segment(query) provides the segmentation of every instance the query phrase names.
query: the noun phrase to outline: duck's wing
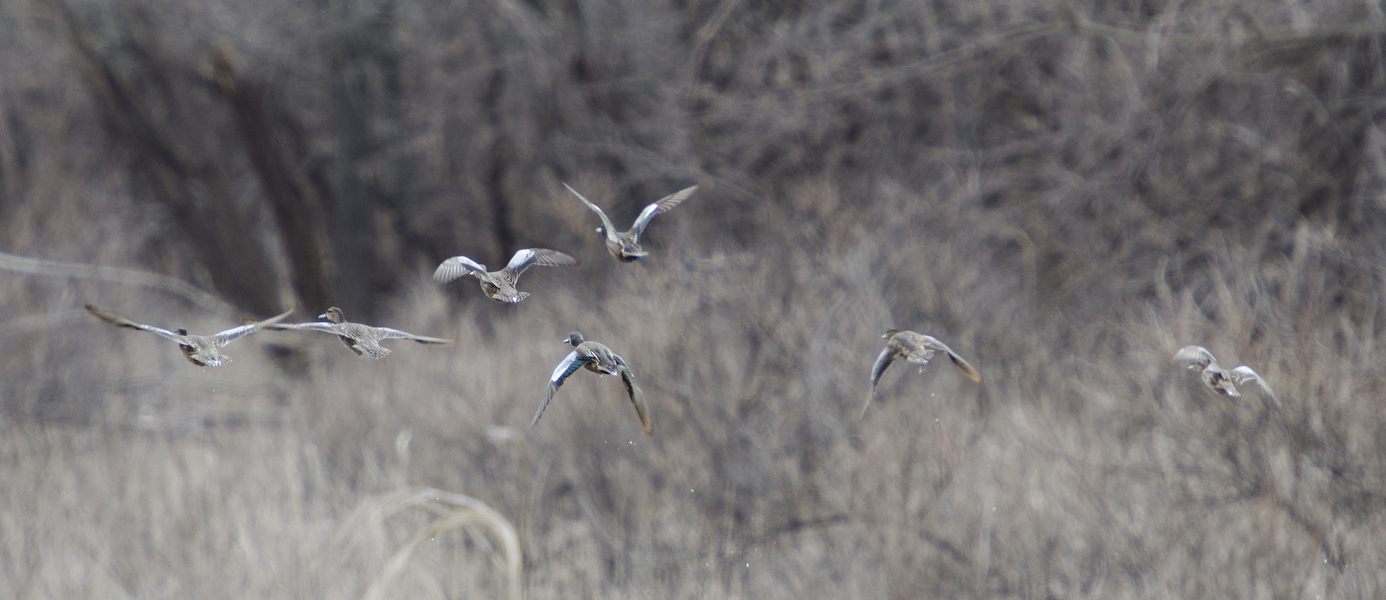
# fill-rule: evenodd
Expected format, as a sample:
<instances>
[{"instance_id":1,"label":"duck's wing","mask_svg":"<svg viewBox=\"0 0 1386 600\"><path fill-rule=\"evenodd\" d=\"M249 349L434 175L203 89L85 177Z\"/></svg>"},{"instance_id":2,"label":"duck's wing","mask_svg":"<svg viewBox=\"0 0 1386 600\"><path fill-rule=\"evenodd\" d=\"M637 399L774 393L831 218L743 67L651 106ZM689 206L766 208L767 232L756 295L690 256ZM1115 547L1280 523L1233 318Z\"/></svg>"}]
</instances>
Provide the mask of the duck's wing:
<instances>
[{"instance_id":1,"label":"duck's wing","mask_svg":"<svg viewBox=\"0 0 1386 600\"><path fill-rule=\"evenodd\" d=\"M1182 348L1175 354L1173 360L1202 368L1206 368L1211 364L1216 365L1216 360L1209 350L1203 347L1195 345L1190 345Z\"/></svg>"},{"instance_id":2,"label":"duck's wing","mask_svg":"<svg viewBox=\"0 0 1386 600\"><path fill-rule=\"evenodd\" d=\"M864 418L874 398L877 385L884 371L888 368L895 358L896 354L889 343L881 353L873 366L870 381L870 392L862 408L860 418Z\"/></svg>"},{"instance_id":3,"label":"duck's wing","mask_svg":"<svg viewBox=\"0 0 1386 600\"><path fill-rule=\"evenodd\" d=\"M207 336L210 340L219 345L224 345L238 338L254 332L264 326L274 324L286 317L292 313L292 309L273 317L260 321L246 324L220 332L210 336Z\"/></svg>"},{"instance_id":4,"label":"duck's wing","mask_svg":"<svg viewBox=\"0 0 1386 600\"><path fill-rule=\"evenodd\" d=\"M879 380L885 371L892 363L898 355L894 348L888 346L882 351L873 365L870 382L873 389L878 385Z\"/></svg>"},{"instance_id":5,"label":"duck's wing","mask_svg":"<svg viewBox=\"0 0 1386 600\"><path fill-rule=\"evenodd\" d=\"M181 343L187 340L186 336L180 335L172 331L153 326L137 323L112 314L95 306L89 304L85 306L88 311L99 319L110 324L120 327L146 331Z\"/></svg>"},{"instance_id":6,"label":"duck's wing","mask_svg":"<svg viewBox=\"0 0 1386 600\"><path fill-rule=\"evenodd\" d=\"M599 216L603 224L603 233L608 240L613 243L619 243L615 227L609 218L600 207L591 202L565 182L564 185L570 192L576 196L593 211Z\"/></svg>"},{"instance_id":7,"label":"duck's wing","mask_svg":"<svg viewBox=\"0 0 1386 600\"><path fill-rule=\"evenodd\" d=\"M648 407L644 399L643 394L636 383L633 372L622 358L614 353L607 352L615 362L617 371L620 375L643 429L647 436L653 436L652 422L649 415Z\"/></svg>"},{"instance_id":8,"label":"duck's wing","mask_svg":"<svg viewBox=\"0 0 1386 600\"><path fill-rule=\"evenodd\" d=\"M422 344L449 345L453 344L454 340L422 336L387 327L372 327L376 334L378 340L402 339L415 341Z\"/></svg>"},{"instance_id":9,"label":"duck's wing","mask_svg":"<svg viewBox=\"0 0 1386 600\"><path fill-rule=\"evenodd\" d=\"M486 275L487 271L485 266L465 256L455 256L444 261L436 268L433 278L442 284L470 274L476 274L480 277Z\"/></svg>"},{"instance_id":10,"label":"duck's wing","mask_svg":"<svg viewBox=\"0 0 1386 600\"><path fill-rule=\"evenodd\" d=\"M634 222L629 233L637 242L639 237L654 215L670 210L690 197L696 190L698 186L695 185L665 197L646 206Z\"/></svg>"},{"instance_id":11,"label":"duck's wing","mask_svg":"<svg viewBox=\"0 0 1386 600\"><path fill-rule=\"evenodd\" d=\"M576 258L558 251L539 248L530 248L517 251L505 268L511 275L512 282L517 281L520 275L531 266L566 267L578 267L581 263Z\"/></svg>"},{"instance_id":12,"label":"duck's wing","mask_svg":"<svg viewBox=\"0 0 1386 600\"><path fill-rule=\"evenodd\" d=\"M1266 381L1250 367L1245 365L1241 365L1232 370L1229 376L1237 386L1244 386L1246 383L1254 381L1274 400L1278 403L1278 399L1274 392Z\"/></svg>"},{"instance_id":13,"label":"duck's wing","mask_svg":"<svg viewBox=\"0 0 1386 600\"><path fill-rule=\"evenodd\" d=\"M931 336L923 336L923 346L929 350L945 352L954 363L965 376L977 383L981 383L982 381L980 374L974 367L945 344Z\"/></svg>"},{"instance_id":14,"label":"duck's wing","mask_svg":"<svg viewBox=\"0 0 1386 600\"><path fill-rule=\"evenodd\" d=\"M322 321L312 321L314 322L291 323L287 324L277 323L269 324L264 326L265 329L273 331L284 330L315 330L340 335L341 333L336 324Z\"/></svg>"},{"instance_id":15,"label":"duck's wing","mask_svg":"<svg viewBox=\"0 0 1386 600\"><path fill-rule=\"evenodd\" d=\"M546 388L543 400L531 423L531 428L536 424L557 390L570 375L583 366L583 361L579 359L579 352L575 350L567 355L564 360L560 362L553 372Z\"/></svg>"}]
</instances>

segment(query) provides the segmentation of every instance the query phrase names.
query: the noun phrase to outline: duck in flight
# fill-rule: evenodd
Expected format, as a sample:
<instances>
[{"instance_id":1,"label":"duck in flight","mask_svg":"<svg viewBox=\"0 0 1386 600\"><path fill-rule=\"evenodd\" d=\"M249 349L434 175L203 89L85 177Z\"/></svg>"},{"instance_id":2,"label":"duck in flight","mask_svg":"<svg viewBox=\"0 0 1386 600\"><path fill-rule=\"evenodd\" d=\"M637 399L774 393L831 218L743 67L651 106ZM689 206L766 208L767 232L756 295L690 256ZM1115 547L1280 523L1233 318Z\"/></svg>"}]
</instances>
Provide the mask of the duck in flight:
<instances>
[{"instance_id":1,"label":"duck in flight","mask_svg":"<svg viewBox=\"0 0 1386 600\"><path fill-rule=\"evenodd\" d=\"M602 209L584 197L565 182L565 187L598 215L603 225L597 228L597 232L604 236L607 248L610 254L621 262L631 262L648 255L639 244L639 238L653 216L672 209L687 199L696 191L698 186L689 187L661 199L646 206L635 220L630 229L625 232L617 232L612 222Z\"/></svg>"},{"instance_id":2,"label":"duck in flight","mask_svg":"<svg viewBox=\"0 0 1386 600\"><path fill-rule=\"evenodd\" d=\"M381 341L399 339L411 340L422 344L443 345L451 345L453 340L422 336L386 327L377 327L345 321L343 310L337 307L331 307L323 314L319 315L320 321L290 324L277 324L266 327L272 330L315 330L337 335L344 345L359 356L363 354L379 360L392 352L381 345Z\"/></svg>"},{"instance_id":3,"label":"duck in flight","mask_svg":"<svg viewBox=\"0 0 1386 600\"><path fill-rule=\"evenodd\" d=\"M529 292L520 292L515 288L519 278L530 266L565 267L579 267L581 262L569 255L554 250L531 248L517 251L504 269L489 273L485 266L465 256L458 256L447 259L438 266L434 274L434 279L441 283L449 282L466 275L471 275L477 278L484 293L493 300L509 303L517 303L529 296Z\"/></svg>"},{"instance_id":4,"label":"duck in flight","mask_svg":"<svg viewBox=\"0 0 1386 600\"><path fill-rule=\"evenodd\" d=\"M531 424L531 428L536 424L557 390L568 377L583 367L595 373L621 377L645 434L653 437L652 423L642 393L636 384L634 375L624 360L604 345L596 342L585 341L581 333L574 331L564 343L574 346L573 350L561 361L553 372L546 388L543 400Z\"/></svg>"},{"instance_id":5,"label":"duck in flight","mask_svg":"<svg viewBox=\"0 0 1386 600\"><path fill-rule=\"evenodd\" d=\"M1274 401L1279 402L1268 383L1249 366L1241 365L1229 371L1221 368L1212 353L1202 346L1191 345L1181 348L1174 356L1174 361L1186 363L1189 370L1200 370L1200 375L1204 385L1213 391L1235 399L1242 395L1237 388L1253 381L1269 394Z\"/></svg>"},{"instance_id":6,"label":"duck in flight","mask_svg":"<svg viewBox=\"0 0 1386 600\"><path fill-rule=\"evenodd\" d=\"M981 383L982 379L979 372L960 356L936 338L911 331L901 331L893 328L888 330L883 337L887 342L885 349L880 354L873 367L870 380L871 388L870 393L862 409L861 418L864 418L876 394L876 387L885 370L898 358L903 357L909 362L920 365L921 371L937 351L945 353L965 376L977 383Z\"/></svg>"},{"instance_id":7,"label":"duck in flight","mask_svg":"<svg viewBox=\"0 0 1386 600\"><path fill-rule=\"evenodd\" d=\"M175 341L186 358L196 366L220 366L231 361L230 357L221 353L220 349L235 340L258 330L263 327L276 323L290 314L291 310L266 320L246 324L211 335L191 335L184 329L169 330L149 325L137 323L112 314L98 307L88 304L85 308L100 320L120 327L146 331Z\"/></svg>"}]
</instances>

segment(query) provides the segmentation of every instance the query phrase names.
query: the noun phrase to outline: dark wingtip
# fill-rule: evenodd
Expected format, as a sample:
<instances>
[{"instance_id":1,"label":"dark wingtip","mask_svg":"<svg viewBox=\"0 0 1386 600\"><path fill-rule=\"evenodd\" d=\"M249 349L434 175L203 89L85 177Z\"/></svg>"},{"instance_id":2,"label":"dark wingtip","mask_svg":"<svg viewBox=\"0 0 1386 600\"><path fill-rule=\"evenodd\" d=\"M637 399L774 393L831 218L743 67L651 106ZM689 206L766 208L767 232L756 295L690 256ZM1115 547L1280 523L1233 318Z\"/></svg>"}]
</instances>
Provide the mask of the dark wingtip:
<instances>
[{"instance_id":1,"label":"dark wingtip","mask_svg":"<svg viewBox=\"0 0 1386 600\"><path fill-rule=\"evenodd\" d=\"M870 407L874 400L875 390L875 385L873 385L859 415L858 420L864 420L865 417Z\"/></svg>"}]
</instances>

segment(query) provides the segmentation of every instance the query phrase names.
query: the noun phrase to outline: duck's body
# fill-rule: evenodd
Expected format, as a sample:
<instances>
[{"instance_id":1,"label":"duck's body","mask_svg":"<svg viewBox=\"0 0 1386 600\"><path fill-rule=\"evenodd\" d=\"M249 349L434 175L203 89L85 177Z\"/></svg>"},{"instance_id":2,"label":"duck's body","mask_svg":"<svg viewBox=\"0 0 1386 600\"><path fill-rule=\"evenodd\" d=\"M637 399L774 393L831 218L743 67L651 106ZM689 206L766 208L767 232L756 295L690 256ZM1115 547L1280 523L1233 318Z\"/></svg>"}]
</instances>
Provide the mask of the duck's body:
<instances>
[{"instance_id":1,"label":"duck's body","mask_svg":"<svg viewBox=\"0 0 1386 600\"><path fill-rule=\"evenodd\" d=\"M1237 387L1253 381L1263 388L1270 396L1278 402L1268 383L1247 365L1241 365L1229 371L1221 368L1213 355L1204 347L1190 344L1176 352L1174 361L1188 363L1188 370L1200 370L1200 377L1205 386L1217 393L1233 398L1242 396Z\"/></svg>"},{"instance_id":2,"label":"duck's body","mask_svg":"<svg viewBox=\"0 0 1386 600\"><path fill-rule=\"evenodd\" d=\"M623 359L604 345L596 342L585 341L580 332L573 332L565 342L575 347L556 368L546 388L544 398L531 424L531 428L536 424L557 390L571 374L584 367L595 373L621 377L644 431L649 436L653 435L652 425L642 393L636 384L633 373Z\"/></svg>"},{"instance_id":3,"label":"duck's body","mask_svg":"<svg viewBox=\"0 0 1386 600\"><path fill-rule=\"evenodd\" d=\"M277 330L313 330L336 334L343 344L359 356L364 355L379 359L391 353L389 349L381 346L380 342L385 340L400 339L411 340L422 344L443 345L453 344L452 340L422 336L386 327L377 327L345 321L343 310L336 307L332 307L318 317L322 321L280 325L273 325L267 328Z\"/></svg>"},{"instance_id":4,"label":"duck's body","mask_svg":"<svg viewBox=\"0 0 1386 600\"><path fill-rule=\"evenodd\" d=\"M864 417L874 399L878 382L885 371L897 358L904 357L907 361L921 366L926 365L936 352L944 352L965 376L977 383L982 381L980 374L972 365L936 338L911 331L902 331L890 328L883 337L887 342L885 349L880 354L873 367L870 380L871 390L860 415Z\"/></svg>"},{"instance_id":5,"label":"duck's body","mask_svg":"<svg viewBox=\"0 0 1386 600\"><path fill-rule=\"evenodd\" d=\"M696 185L672 194L646 206L634 222L631 228L625 232L618 232L609 218L601 208L587 199L564 182L565 187L598 215L603 224L596 231L603 236L608 250L613 257L622 262L631 262L649 255L639 245L639 238L654 215L670 210L691 196L698 189Z\"/></svg>"},{"instance_id":6,"label":"duck's body","mask_svg":"<svg viewBox=\"0 0 1386 600\"><path fill-rule=\"evenodd\" d=\"M92 305L86 305L87 310L101 320L120 327L146 331L176 342L186 359L198 366L220 366L231 361L230 357L221 353L220 349L235 340L256 331L265 326L271 325L288 316L293 311L287 311L272 318L257 322L246 324L211 335L191 335L184 329L167 330L162 328L138 323L119 317Z\"/></svg>"},{"instance_id":7,"label":"duck's body","mask_svg":"<svg viewBox=\"0 0 1386 600\"><path fill-rule=\"evenodd\" d=\"M558 251L546 249L523 249L516 252L505 268L494 272L488 272L485 266L465 256L458 256L447 259L435 270L434 279L442 284L466 275L471 275L477 278L484 293L493 300L509 303L517 303L529 296L529 293L517 291L516 285L521 274L531 266L575 267L581 264L577 259Z\"/></svg>"}]
</instances>

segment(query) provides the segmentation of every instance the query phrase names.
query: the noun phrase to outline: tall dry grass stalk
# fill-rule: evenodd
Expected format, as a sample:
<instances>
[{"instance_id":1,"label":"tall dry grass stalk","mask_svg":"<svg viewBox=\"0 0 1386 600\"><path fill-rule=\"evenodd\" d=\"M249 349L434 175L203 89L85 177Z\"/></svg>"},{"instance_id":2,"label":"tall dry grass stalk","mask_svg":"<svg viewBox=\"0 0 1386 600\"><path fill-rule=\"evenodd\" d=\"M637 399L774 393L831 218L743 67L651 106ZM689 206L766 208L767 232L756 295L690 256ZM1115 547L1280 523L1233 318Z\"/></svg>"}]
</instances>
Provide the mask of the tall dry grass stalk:
<instances>
[{"instance_id":1,"label":"tall dry grass stalk","mask_svg":"<svg viewBox=\"0 0 1386 600\"><path fill-rule=\"evenodd\" d=\"M506 576L510 599L517 600L524 597L522 582L523 562L520 539L509 520L481 501L468 496L427 488L409 488L367 499L345 520L338 538L340 545L358 543L364 529L381 527L386 519L405 508L419 507L438 515L438 519L414 535L388 560L363 597L368 600L385 597L389 588L410 566L413 555L419 545L453 529L464 529L486 551L492 561ZM499 548L492 546L491 539L499 542Z\"/></svg>"},{"instance_id":2,"label":"tall dry grass stalk","mask_svg":"<svg viewBox=\"0 0 1386 600\"><path fill-rule=\"evenodd\" d=\"M526 529L529 499L529 481L530 463L523 437L510 427L488 427L486 431L487 439L495 444L512 443L517 450L519 462L519 473L518 530L518 538L523 546L526 539Z\"/></svg>"}]
</instances>

